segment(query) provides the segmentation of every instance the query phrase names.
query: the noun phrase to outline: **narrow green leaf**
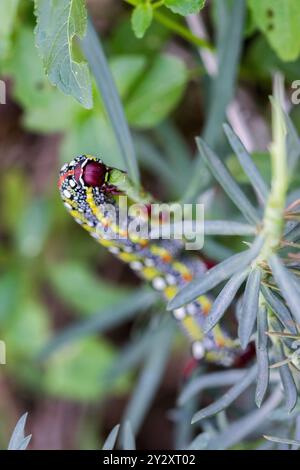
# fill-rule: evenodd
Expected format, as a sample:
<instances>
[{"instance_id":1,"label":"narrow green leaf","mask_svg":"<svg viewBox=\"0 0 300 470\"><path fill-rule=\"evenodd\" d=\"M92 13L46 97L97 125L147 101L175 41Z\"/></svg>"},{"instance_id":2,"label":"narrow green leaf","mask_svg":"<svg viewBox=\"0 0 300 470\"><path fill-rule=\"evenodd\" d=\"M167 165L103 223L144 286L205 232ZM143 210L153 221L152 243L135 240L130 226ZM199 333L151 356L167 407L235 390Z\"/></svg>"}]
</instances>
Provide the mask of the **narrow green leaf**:
<instances>
[{"instance_id":1,"label":"narrow green leaf","mask_svg":"<svg viewBox=\"0 0 300 470\"><path fill-rule=\"evenodd\" d=\"M194 14L198 12L203 8L205 4L205 0L165 0L164 5L168 8L174 13L186 16L190 14Z\"/></svg>"},{"instance_id":2,"label":"narrow green leaf","mask_svg":"<svg viewBox=\"0 0 300 470\"><path fill-rule=\"evenodd\" d=\"M95 314L88 319L74 324L56 335L41 351L38 358L41 362L45 360L60 348L67 344L100 331L106 331L111 328L132 318L137 314L141 313L151 305L154 303L157 298L156 294L148 289L144 289L137 293L131 295L124 299L118 304L106 309L99 313Z\"/></svg>"},{"instance_id":3,"label":"narrow green leaf","mask_svg":"<svg viewBox=\"0 0 300 470\"><path fill-rule=\"evenodd\" d=\"M298 397L298 393L293 376L291 372L288 364L285 364L279 367L279 371L283 387L286 407L289 414L295 407L297 403ZM276 351L275 356L276 362L280 362L286 359L281 342L280 344L278 341L276 344Z\"/></svg>"},{"instance_id":4,"label":"narrow green leaf","mask_svg":"<svg viewBox=\"0 0 300 470\"><path fill-rule=\"evenodd\" d=\"M8 450L25 450L27 447L30 441L32 436L30 435L25 437L25 426L28 414L29 413L24 413L21 417L17 423L11 437L10 442L9 440Z\"/></svg>"},{"instance_id":5,"label":"narrow green leaf","mask_svg":"<svg viewBox=\"0 0 300 470\"><path fill-rule=\"evenodd\" d=\"M266 301L271 308L274 313L287 330L294 334L298 333L295 323L288 309L275 293L273 293L268 287L261 285L261 291Z\"/></svg>"},{"instance_id":6,"label":"narrow green leaf","mask_svg":"<svg viewBox=\"0 0 300 470\"><path fill-rule=\"evenodd\" d=\"M133 144L121 102L117 91L99 38L90 20L87 25L87 33L80 43L83 51L92 71L98 88L102 98L116 137L124 162L125 167L128 171L133 181L138 182L139 178L138 168Z\"/></svg>"},{"instance_id":7,"label":"narrow green leaf","mask_svg":"<svg viewBox=\"0 0 300 470\"><path fill-rule=\"evenodd\" d=\"M300 157L300 139L297 131L289 115L285 113L285 119L287 131L286 145L287 149L288 167L289 175L292 176Z\"/></svg>"},{"instance_id":8,"label":"narrow green leaf","mask_svg":"<svg viewBox=\"0 0 300 470\"><path fill-rule=\"evenodd\" d=\"M268 337L266 333L268 330L267 314L267 310L265 305L261 305L259 309L257 320L258 324L258 334L256 350L257 362L258 367L257 376L257 383L255 395L255 401L257 406L260 407L261 405L267 390L269 382L269 369L268 346Z\"/></svg>"},{"instance_id":9,"label":"narrow green leaf","mask_svg":"<svg viewBox=\"0 0 300 470\"><path fill-rule=\"evenodd\" d=\"M263 244L263 238L258 237L249 250L233 255L212 268L199 278L195 279L186 286L181 289L178 293L168 304L167 309L169 310L173 310L191 301L215 287L222 282L229 278L237 272L247 267L258 254Z\"/></svg>"},{"instance_id":10,"label":"narrow green leaf","mask_svg":"<svg viewBox=\"0 0 300 470\"><path fill-rule=\"evenodd\" d=\"M196 436L188 447L189 452L190 451L197 450L206 450L208 446L209 442L211 438L211 434L206 432L203 432Z\"/></svg>"},{"instance_id":11,"label":"narrow green leaf","mask_svg":"<svg viewBox=\"0 0 300 470\"><path fill-rule=\"evenodd\" d=\"M242 349L245 350L250 340L250 339L258 313L258 309L259 295L261 279L261 272L260 268L254 268L250 273L246 285L245 292L243 297L242 312L241 317L239 323L238 334L240 341Z\"/></svg>"},{"instance_id":12,"label":"narrow green leaf","mask_svg":"<svg viewBox=\"0 0 300 470\"><path fill-rule=\"evenodd\" d=\"M131 20L132 28L137 38L142 38L152 22L153 16L153 9L150 3L139 3L134 9L132 13Z\"/></svg>"},{"instance_id":13,"label":"narrow green leaf","mask_svg":"<svg viewBox=\"0 0 300 470\"><path fill-rule=\"evenodd\" d=\"M116 443L116 442L120 427L120 424L117 424L111 431L107 437L103 445L102 450L113 450Z\"/></svg>"},{"instance_id":14,"label":"narrow green leaf","mask_svg":"<svg viewBox=\"0 0 300 470\"><path fill-rule=\"evenodd\" d=\"M222 317L229 306L235 297L239 288L245 280L249 273L250 268L247 268L246 270L236 273L226 284L217 297L213 303L211 310L205 321L203 328L205 334L207 334L219 321Z\"/></svg>"},{"instance_id":15,"label":"narrow green leaf","mask_svg":"<svg viewBox=\"0 0 300 470\"><path fill-rule=\"evenodd\" d=\"M51 0L35 0L36 7L35 12L37 17L36 38L36 44L42 58L45 70L51 83L59 88L66 94L72 96L85 107L89 109L93 106L92 97L91 82L87 64L82 62L76 62L72 53L73 45L73 41L75 37L81 38L85 35L87 16L84 0L62 0L54 2Z\"/></svg>"},{"instance_id":16,"label":"narrow green leaf","mask_svg":"<svg viewBox=\"0 0 300 470\"><path fill-rule=\"evenodd\" d=\"M196 138L197 145L201 156L202 156L214 176L227 194L244 216L251 224L257 224L259 221L259 217L256 210L252 205L230 174L229 172L219 158L201 138Z\"/></svg>"},{"instance_id":17,"label":"narrow green leaf","mask_svg":"<svg viewBox=\"0 0 300 470\"><path fill-rule=\"evenodd\" d=\"M112 366L107 372L107 378L110 380L115 380L119 376L127 372L139 364L145 358L152 346L154 339L158 333L157 328L154 329L151 323L148 329L135 340L130 341L121 351L116 361Z\"/></svg>"},{"instance_id":18,"label":"narrow green leaf","mask_svg":"<svg viewBox=\"0 0 300 470\"><path fill-rule=\"evenodd\" d=\"M299 309L300 301L300 295L294 284L294 280L291 274L284 266L278 256L273 255L269 258L268 262L272 271L275 280L277 284L281 291L281 293L290 309L291 313L297 322L300 325L300 307Z\"/></svg>"},{"instance_id":19,"label":"narrow green leaf","mask_svg":"<svg viewBox=\"0 0 300 470\"><path fill-rule=\"evenodd\" d=\"M126 421L122 430L121 435L121 444L123 449L126 450L136 450L135 438L129 421Z\"/></svg>"},{"instance_id":20,"label":"narrow green leaf","mask_svg":"<svg viewBox=\"0 0 300 470\"><path fill-rule=\"evenodd\" d=\"M240 163L245 173L249 179L251 183L261 202L265 202L268 196L269 190L266 183L263 179L253 160L247 151L237 135L233 132L232 128L228 124L224 124L223 127L226 135L231 146L233 150L237 156Z\"/></svg>"},{"instance_id":21,"label":"narrow green leaf","mask_svg":"<svg viewBox=\"0 0 300 470\"><path fill-rule=\"evenodd\" d=\"M300 447L300 441L293 440L291 439L287 439L273 436L265 435L263 437L268 440L272 442L274 442L282 444L293 445L295 446Z\"/></svg>"},{"instance_id":22,"label":"narrow green leaf","mask_svg":"<svg viewBox=\"0 0 300 470\"><path fill-rule=\"evenodd\" d=\"M255 379L257 373L257 369L256 365L248 369L240 381L231 388L228 392L215 402L199 411L193 416L192 423L193 423L216 414L220 412L226 408L235 401L237 397L241 395L251 384Z\"/></svg>"},{"instance_id":23,"label":"narrow green leaf","mask_svg":"<svg viewBox=\"0 0 300 470\"><path fill-rule=\"evenodd\" d=\"M165 325L161 329L160 334L153 343L153 345L139 378L138 382L125 411L123 419L125 423L127 419L131 424L134 435L136 435L143 421L145 416L148 411L155 394L158 388L164 372L169 355L174 331L173 323L167 321Z\"/></svg>"},{"instance_id":24,"label":"narrow green leaf","mask_svg":"<svg viewBox=\"0 0 300 470\"><path fill-rule=\"evenodd\" d=\"M212 438L208 447L211 450L220 450L227 449L243 441L244 438L250 434L268 423L268 418L270 414L278 405L282 399L282 393L279 386L261 408L237 420L223 431Z\"/></svg>"},{"instance_id":25,"label":"narrow green leaf","mask_svg":"<svg viewBox=\"0 0 300 470\"><path fill-rule=\"evenodd\" d=\"M211 104L203 133L203 138L208 144L214 148L218 142L221 132L221 126L225 119L226 110L233 97L237 73L243 38L245 13L246 9L244 0L240 0L237 2L233 2L228 16L229 20L226 24L226 29L224 32L223 40L219 43L217 54L219 60L218 73L214 79L211 92ZM223 21L220 21L220 27L222 27Z\"/></svg>"},{"instance_id":26,"label":"narrow green leaf","mask_svg":"<svg viewBox=\"0 0 300 470\"><path fill-rule=\"evenodd\" d=\"M292 227L289 227L284 235L285 240L289 241L294 242L298 241L300 238L300 224L296 223L295 226L293 223Z\"/></svg>"},{"instance_id":27,"label":"narrow green leaf","mask_svg":"<svg viewBox=\"0 0 300 470\"><path fill-rule=\"evenodd\" d=\"M257 229L252 225L234 221L210 220L204 220L204 233L207 235L227 235L237 236L255 235Z\"/></svg>"},{"instance_id":28,"label":"narrow green leaf","mask_svg":"<svg viewBox=\"0 0 300 470\"><path fill-rule=\"evenodd\" d=\"M224 387L222 386L231 385L241 380L244 374L244 370L240 370L235 370L216 372L212 372L208 374L202 375L193 379L186 385L184 387L179 396L177 401L179 406L186 404L192 398L197 395L203 390L207 388Z\"/></svg>"}]
</instances>

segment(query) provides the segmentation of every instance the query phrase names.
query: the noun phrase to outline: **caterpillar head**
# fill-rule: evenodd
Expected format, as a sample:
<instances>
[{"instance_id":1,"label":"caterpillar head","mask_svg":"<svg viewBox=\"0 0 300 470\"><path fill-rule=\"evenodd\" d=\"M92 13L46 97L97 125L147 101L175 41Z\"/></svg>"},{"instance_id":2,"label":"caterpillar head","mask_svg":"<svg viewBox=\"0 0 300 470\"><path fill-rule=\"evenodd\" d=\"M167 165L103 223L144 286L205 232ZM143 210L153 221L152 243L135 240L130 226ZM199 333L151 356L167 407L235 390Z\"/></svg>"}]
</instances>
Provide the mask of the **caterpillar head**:
<instances>
[{"instance_id":1,"label":"caterpillar head","mask_svg":"<svg viewBox=\"0 0 300 470\"><path fill-rule=\"evenodd\" d=\"M109 168L98 158L90 155L82 155L77 157L68 164L64 164L60 172L60 176L58 184L60 190L72 189L78 186L84 187L98 187L99 189L103 189L107 180L109 172Z\"/></svg>"}]
</instances>

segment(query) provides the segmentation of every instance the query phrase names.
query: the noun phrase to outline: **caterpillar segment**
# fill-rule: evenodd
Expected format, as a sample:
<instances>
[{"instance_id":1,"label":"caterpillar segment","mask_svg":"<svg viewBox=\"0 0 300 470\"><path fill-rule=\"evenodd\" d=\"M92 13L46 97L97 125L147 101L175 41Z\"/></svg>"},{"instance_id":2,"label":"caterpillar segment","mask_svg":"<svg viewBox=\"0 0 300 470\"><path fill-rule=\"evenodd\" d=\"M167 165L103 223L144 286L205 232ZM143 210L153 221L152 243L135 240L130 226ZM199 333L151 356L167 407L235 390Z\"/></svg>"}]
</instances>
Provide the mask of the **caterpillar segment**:
<instances>
[{"instance_id":1,"label":"caterpillar segment","mask_svg":"<svg viewBox=\"0 0 300 470\"><path fill-rule=\"evenodd\" d=\"M151 196L142 190L137 189L129 179L125 172L106 166L99 158L89 155L81 155L62 167L58 184L60 193L65 206L74 220L84 228L98 242L119 259L126 263L144 280L150 283L155 290L160 292L167 301L173 298L180 289L196 275L204 274L206 269L205 264L197 258L182 257L183 242L179 240L150 240L137 233L131 234L128 229L129 225L142 223L139 216L129 215L130 202L136 202L151 203ZM218 325L209 334L203 335L203 323L211 308L211 303L209 297L201 296L193 302L174 311L173 316L190 340L193 357L197 360L202 359L225 366L231 365L235 360L237 353L235 344ZM126 196L129 200L126 214L121 217L120 204L120 196Z\"/></svg>"}]
</instances>

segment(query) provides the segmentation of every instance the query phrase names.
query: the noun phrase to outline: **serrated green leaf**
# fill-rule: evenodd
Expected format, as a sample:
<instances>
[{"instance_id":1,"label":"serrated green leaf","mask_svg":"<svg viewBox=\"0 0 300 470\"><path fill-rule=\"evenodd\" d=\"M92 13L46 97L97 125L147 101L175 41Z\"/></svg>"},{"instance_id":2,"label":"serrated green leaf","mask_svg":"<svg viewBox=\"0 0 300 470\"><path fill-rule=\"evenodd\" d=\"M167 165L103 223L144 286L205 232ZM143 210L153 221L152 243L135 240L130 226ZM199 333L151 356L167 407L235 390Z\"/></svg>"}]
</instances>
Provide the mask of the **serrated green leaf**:
<instances>
[{"instance_id":1,"label":"serrated green leaf","mask_svg":"<svg viewBox=\"0 0 300 470\"><path fill-rule=\"evenodd\" d=\"M82 62L77 62L74 58L73 53L74 41L75 37L81 38L85 35L87 19L85 4L83 0L35 0L36 4L37 27L35 31L36 37L36 43L43 61L44 67L51 83L61 89L65 94L73 96L80 103L86 108L90 109L93 105L91 83L88 67L86 63Z\"/></svg>"},{"instance_id":2,"label":"serrated green leaf","mask_svg":"<svg viewBox=\"0 0 300 470\"><path fill-rule=\"evenodd\" d=\"M300 38L299 34L300 12L298 0L249 0L248 4L250 8L255 22L258 27L264 34L272 47L283 61L293 61L300 55Z\"/></svg>"},{"instance_id":3,"label":"serrated green leaf","mask_svg":"<svg viewBox=\"0 0 300 470\"><path fill-rule=\"evenodd\" d=\"M205 0L165 0L164 4L168 8L174 13L176 13L185 16L190 14L194 14L200 11L205 5Z\"/></svg>"},{"instance_id":4,"label":"serrated green leaf","mask_svg":"<svg viewBox=\"0 0 300 470\"><path fill-rule=\"evenodd\" d=\"M141 3L135 7L132 13L131 20L132 28L137 38L142 38L152 22L153 16L153 9L150 3Z\"/></svg>"}]
</instances>

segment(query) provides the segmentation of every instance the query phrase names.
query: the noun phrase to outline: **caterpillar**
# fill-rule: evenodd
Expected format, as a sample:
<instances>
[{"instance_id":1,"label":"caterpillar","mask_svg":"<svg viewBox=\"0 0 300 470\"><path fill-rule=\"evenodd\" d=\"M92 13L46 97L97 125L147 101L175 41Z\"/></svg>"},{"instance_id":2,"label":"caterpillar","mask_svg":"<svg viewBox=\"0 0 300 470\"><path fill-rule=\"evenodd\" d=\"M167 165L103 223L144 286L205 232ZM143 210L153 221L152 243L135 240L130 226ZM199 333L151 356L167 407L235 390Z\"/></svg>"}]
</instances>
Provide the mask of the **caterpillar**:
<instances>
[{"instance_id":1,"label":"caterpillar","mask_svg":"<svg viewBox=\"0 0 300 470\"><path fill-rule=\"evenodd\" d=\"M154 198L138 187L130 179L126 172L107 166L99 158L89 155L80 155L61 168L58 184L59 189L64 205L76 222L82 226L94 239L122 261L127 263L142 279L150 283L154 289L160 292L167 301L173 298L180 289L195 276L203 275L207 269L204 262L195 257L190 260L183 254L183 245L181 241L160 239L156 240L149 240L138 234L129 233L127 226L141 223L140 215L129 213L135 202L142 202L150 205ZM173 311L173 316L190 340L192 356L198 361L203 360L225 366L230 366L236 359L238 352L236 344L218 324L211 332L203 335L203 323L211 308L211 300L206 296L201 296L194 301L185 306ZM121 208L120 204L121 196L125 196L129 204L121 219Z\"/></svg>"}]
</instances>

